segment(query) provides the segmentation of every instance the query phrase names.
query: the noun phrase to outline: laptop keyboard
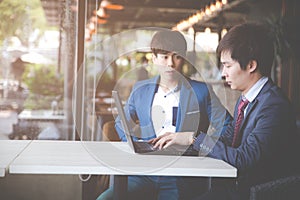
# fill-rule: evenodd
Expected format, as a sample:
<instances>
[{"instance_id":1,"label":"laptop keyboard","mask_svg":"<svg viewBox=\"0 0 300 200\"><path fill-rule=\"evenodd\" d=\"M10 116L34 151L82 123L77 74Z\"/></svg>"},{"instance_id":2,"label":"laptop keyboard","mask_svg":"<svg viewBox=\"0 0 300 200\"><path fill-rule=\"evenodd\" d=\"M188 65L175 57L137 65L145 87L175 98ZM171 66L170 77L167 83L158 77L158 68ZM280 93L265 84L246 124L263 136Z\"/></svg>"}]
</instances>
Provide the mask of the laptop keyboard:
<instances>
[{"instance_id":1,"label":"laptop keyboard","mask_svg":"<svg viewBox=\"0 0 300 200\"><path fill-rule=\"evenodd\" d=\"M146 142L135 142L134 145L137 146L135 147L144 151L151 151L156 150L153 146L153 145Z\"/></svg>"},{"instance_id":2,"label":"laptop keyboard","mask_svg":"<svg viewBox=\"0 0 300 200\"><path fill-rule=\"evenodd\" d=\"M198 152L194 150L190 147L186 147L186 149L181 147L179 150L178 146L176 149L176 146L171 146L165 149L159 150L159 148L154 148L153 145L146 142L134 142L136 153L154 154L157 155L173 155L180 156L184 155L193 156L198 156Z\"/></svg>"}]
</instances>

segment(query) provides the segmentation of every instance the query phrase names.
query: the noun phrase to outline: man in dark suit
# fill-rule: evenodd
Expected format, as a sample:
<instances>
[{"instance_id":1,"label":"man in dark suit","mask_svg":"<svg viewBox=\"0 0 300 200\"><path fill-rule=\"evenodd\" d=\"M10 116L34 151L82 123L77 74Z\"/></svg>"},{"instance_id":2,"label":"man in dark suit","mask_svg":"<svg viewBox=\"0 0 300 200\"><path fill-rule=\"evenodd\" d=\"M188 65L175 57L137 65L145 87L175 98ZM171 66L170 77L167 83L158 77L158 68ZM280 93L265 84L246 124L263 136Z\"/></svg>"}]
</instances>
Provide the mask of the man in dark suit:
<instances>
[{"instance_id":1,"label":"man in dark suit","mask_svg":"<svg viewBox=\"0 0 300 200\"><path fill-rule=\"evenodd\" d=\"M156 139L152 140L158 147L163 148L175 143L185 145L190 144L202 154L206 154L210 157L221 159L234 166L238 169L238 177L231 185L229 181L218 185L208 192L195 198L199 199L249 199L249 190L252 185L258 184L284 175L293 171L298 156L295 156L297 145L295 144L296 140L296 128L295 117L292 107L280 88L273 83L270 77L274 56L274 52L273 41L268 31L264 26L252 23L247 23L234 27L223 37L218 46L217 53L223 66L222 76L224 77L227 83L232 89L240 91L242 95L238 100L235 109L233 122L227 128L218 140L202 133L195 137L193 132L183 132L175 134L166 134ZM240 103L245 104L243 108Z\"/></svg>"}]
</instances>

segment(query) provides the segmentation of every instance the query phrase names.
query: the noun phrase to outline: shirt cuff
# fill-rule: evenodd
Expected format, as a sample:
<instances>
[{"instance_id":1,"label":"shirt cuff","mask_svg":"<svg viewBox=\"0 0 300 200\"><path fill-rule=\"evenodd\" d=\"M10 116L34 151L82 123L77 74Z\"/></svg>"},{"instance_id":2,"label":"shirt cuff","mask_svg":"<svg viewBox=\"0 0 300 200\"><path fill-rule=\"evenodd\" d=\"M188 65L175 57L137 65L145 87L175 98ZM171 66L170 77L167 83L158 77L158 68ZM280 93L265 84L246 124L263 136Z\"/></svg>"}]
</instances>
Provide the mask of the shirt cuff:
<instances>
[{"instance_id":1,"label":"shirt cuff","mask_svg":"<svg viewBox=\"0 0 300 200\"><path fill-rule=\"evenodd\" d=\"M193 147L196 151L200 151L200 143L201 145L205 137L205 134L201 132L200 133L196 138L194 141L193 146Z\"/></svg>"}]
</instances>

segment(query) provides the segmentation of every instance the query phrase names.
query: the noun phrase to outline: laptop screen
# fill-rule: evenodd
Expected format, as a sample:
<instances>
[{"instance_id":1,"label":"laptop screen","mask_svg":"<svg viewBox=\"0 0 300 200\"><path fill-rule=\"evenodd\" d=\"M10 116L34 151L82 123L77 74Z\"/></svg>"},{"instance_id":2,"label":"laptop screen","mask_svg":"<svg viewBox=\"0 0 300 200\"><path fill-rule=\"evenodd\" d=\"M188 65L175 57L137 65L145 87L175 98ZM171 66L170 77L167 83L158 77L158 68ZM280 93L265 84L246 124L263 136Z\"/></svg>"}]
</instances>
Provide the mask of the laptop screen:
<instances>
[{"instance_id":1,"label":"laptop screen","mask_svg":"<svg viewBox=\"0 0 300 200\"><path fill-rule=\"evenodd\" d=\"M131 129L129 127L128 122L126 118L122 103L120 97L118 93L118 91L113 90L112 92L112 96L114 99L116 107L118 112L118 117L119 115L122 124L125 135L129 145L132 149L134 152L134 148L133 139L131 135Z\"/></svg>"}]
</instances>

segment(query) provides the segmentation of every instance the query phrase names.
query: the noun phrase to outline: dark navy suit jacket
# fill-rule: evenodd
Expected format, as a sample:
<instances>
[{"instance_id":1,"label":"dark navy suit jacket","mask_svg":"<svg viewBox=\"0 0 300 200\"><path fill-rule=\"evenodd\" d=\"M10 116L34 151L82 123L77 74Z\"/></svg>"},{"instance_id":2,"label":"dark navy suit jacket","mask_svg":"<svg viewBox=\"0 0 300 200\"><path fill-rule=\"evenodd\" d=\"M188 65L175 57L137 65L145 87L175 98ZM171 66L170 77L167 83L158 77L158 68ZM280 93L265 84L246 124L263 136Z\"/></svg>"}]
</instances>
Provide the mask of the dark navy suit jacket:
<instances>
[{"instance_id":1,"label":"dark navy suit jacket","mask_svg":"<svg viewBox=\"0 0 300 200\"><path fill-rule=\"evenodd\" d=\"M215 130L214 135L220 135L223 130L224 132L226 126L231 122L232 118L216 96L212 88L203 82L195 81L185 77L182 77L178 85L180 92L179 106L176 119L176 131L192 131L197 133L201 131L205 132L209 129ZM125 107L125 113L127 118L131 123L132 128L138 120L138 130L135 134L135 139L139 139L148 140L156 137L151 117L151 111L153 99L158 87L160 76L155 76L157 77L137 82L134 86ZM122 141L126 141L119 117L116 120L116 129Z\"/></svg>"},{"instance_id":2,"label":"dark navy suit jacket","mask_svg":"<svg viewBox=\"0 0 300 200\"><path fill-rule=\"evenodd\" d=\"M254 101L249 104L247 110L246 115L240 129L240 133L242 137L241 145L237 148L231 147L235 123L235 119L217 141L208 135L200 134L194 143L194 148L204 154L214 158L221 159L234 166L238 169L238 183L248 189L252 185L260 183L291 172L296 166L296 161L300 155L294 156L297 152L296 137L296 129L295 116L291 106L288 100L282 92L280 88L275 85L271 80L268 80ZM237 116L237 105L235 108L234 120ZM239 99L236 105L239 103Z\"/></svg>"}]
</instances>

